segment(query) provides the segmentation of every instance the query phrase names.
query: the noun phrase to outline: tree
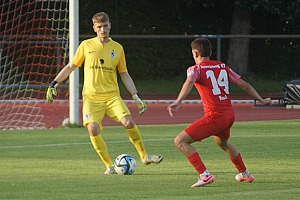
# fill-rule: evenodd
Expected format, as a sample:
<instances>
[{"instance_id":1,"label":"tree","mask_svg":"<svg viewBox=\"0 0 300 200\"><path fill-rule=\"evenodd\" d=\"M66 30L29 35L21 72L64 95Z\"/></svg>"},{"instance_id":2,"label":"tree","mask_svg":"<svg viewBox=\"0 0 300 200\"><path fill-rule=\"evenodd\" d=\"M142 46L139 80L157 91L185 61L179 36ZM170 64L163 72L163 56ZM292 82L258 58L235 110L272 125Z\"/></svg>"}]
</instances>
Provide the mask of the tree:
<instances>
[{"instance_id":1,"label":"tree","mask_svg":"<svg viewBox=\"0 0 300 200\"><path fill-rule=\"evenodd\" d=\"M286 20L291 22L296 21L297 17L299 17L300 10L299 6L300 4L300 0L288 0L284 1L280 0L253 0L247 1L239 0L235 0L234 3L233 15L231 29L231 35L249 35L251 31L251 25L252 13L268 12L274 15L278 15L282 20ZM249 39L243 38L236 39L231 39L229 47L228 59L227 63L235 69L239 74L243 75L248 72L249 43ZM268 32L267 34L273 34Z\"/></svg>"},{"instance_id":2,"label":"tree","mask_svg":"<svg viewBox=\"0 0 300 200\"><path fill-rule=\"evenodd\" d=\"M228 65L232 67L235 71L242 75L246 74L248 70L249 45L249 38L235 38L230 40L228 58L228 62L227 60ZM233 35L249 35L250 33L251 19L251 10L249 6L241 6L241 4L235 2L232 20L231 33Z\"/></svg>"}]
</instances>

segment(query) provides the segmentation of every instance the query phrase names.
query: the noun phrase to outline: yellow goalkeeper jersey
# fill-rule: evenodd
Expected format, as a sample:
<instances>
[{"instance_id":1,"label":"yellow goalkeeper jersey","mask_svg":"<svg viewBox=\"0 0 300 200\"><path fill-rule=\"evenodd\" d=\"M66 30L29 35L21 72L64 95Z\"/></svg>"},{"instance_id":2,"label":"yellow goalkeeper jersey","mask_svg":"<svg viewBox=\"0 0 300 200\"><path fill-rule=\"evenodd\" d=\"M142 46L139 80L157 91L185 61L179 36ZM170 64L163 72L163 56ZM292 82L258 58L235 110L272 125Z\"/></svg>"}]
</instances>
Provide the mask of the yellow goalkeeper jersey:
<instances>
[{"instance_id":1,"label":"yellow goalkeeper jersey","mask_svg":"<svg viewBox=\"0 0 300 200\"><path fill-rule=\"evenodd\" d=\"M114 41L110 37L108 43L102 44L96 37L90 39L84 40L79 46L74 56L72 63L77 66L82 66L84 61L84 83L83 88L82 95L92 100L98 100L102 101L120 94L117 79L117 71L120 73L127 71L125 56L124 51L122 45Z\"/></svg>"}]
</instances>

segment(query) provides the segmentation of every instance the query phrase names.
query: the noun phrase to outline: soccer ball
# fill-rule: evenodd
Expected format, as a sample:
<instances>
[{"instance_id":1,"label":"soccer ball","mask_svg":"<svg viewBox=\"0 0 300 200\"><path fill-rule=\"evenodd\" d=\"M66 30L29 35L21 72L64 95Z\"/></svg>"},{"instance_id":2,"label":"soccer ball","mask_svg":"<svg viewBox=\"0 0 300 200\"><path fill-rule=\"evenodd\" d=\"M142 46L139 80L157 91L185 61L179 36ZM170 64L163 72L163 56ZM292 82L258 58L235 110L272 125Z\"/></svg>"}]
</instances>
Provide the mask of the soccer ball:
<instances>
[{"instance_id":1,"label":"soccer ball","mask_svg":"<svg viewBox=\"0 0 300 200\"><path fill-rule=\"evenodd\" d=\"M69 118L65 118L62 123L62 125L63 127L70 126L70 119Z\"/></svg>"},{"instance_id":2,"label":"soccer ball","mask_svg":"<svg viewBox=\"0 0 300 200\"><path fill-rule=\"evenodd\" d=\"M130 155L126 154L121 154L115 159L114 164L114 168L117 173L117 174L124 175L129 175L133 173L135 171L136 167L136 162L134 158Z\"/></svg>"}]
</instances>

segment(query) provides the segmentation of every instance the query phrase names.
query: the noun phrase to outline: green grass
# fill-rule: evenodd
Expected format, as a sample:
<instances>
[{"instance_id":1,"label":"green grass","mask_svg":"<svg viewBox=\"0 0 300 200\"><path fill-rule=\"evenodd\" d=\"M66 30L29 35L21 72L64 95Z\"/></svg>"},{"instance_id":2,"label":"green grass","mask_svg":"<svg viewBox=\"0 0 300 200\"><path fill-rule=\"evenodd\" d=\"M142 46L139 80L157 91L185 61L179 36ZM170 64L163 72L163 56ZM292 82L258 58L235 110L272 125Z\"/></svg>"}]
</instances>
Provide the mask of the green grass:
<instances>
[{"instance_id":1,"label":"green grass","mask_svg":"<svg viewBox=\"0 0 300 200\"><path fill-rule=\"evenodd\" d=\"M233 125L231 142L240 150L249 169L255 176L255 181L251 183L238 183L233 180L237 172L226 155L213 142L212 138L194 144L206 165L216 178L215 182L204 188L189 188L197 179L197 174L185 157L173 146L173 138L187 125L140 126L145 145L149 153L160 153L164 155L164 159L160 165L142 165L135 150L129 142L125 132L122 127L105 127L103 135L109 149L110 153L113 158L122 153L130 153L137 161L137 169L133 175L103 175L105 168L90 144L87 132L84 128L14 131L0 131L0 199L10 200L15 199L41 200L92 199L166 199L179 200L186 199L190 200L197 199L265 199L298 199L300 194L300 158L300 137L299 133L300 127L299 121L269 121L265 122L238 122Z\"/></svg>"}]
</instances>

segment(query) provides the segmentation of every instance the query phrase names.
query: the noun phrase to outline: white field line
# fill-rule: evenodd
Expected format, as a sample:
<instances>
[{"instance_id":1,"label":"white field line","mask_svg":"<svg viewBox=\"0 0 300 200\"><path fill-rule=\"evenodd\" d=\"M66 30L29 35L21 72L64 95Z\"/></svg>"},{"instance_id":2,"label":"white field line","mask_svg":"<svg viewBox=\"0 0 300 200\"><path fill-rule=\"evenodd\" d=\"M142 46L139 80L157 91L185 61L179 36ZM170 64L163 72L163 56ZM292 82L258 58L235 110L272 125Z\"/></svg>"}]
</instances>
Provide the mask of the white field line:
<instances>
[{"instance_id":1,"label":"white field line","mask_svg":"<svg viewBox=\"0 0 300 200\"><path fill-rule=\"evenodd\" d=\"M45 100L29 99L31 100L0 100L0 103L17 103L21 104L32 103L43 103L47 104L48 102ZM174 100L143 100L147 103L152 104L161 104L165 103L170 104L168 103L172 103L176 100L172 99ZM185 104L192 104L190 103L202 104L202 100L183 100L182 103ZM254 103L254 100L231 100L232 103ZM55 100L56 103L67 103L70 101L68 100ZM124 99L125 103L131 104L135 104L135 101L133 100L125 100ZM81 102L82 102L82 100L78 101Z\"/></svg>"},{"instance_id":2,"label":"white field line","mask_svg":"<svg viewBox=\"0 0 300 200\"><path fill-rule=\"evenodd\" d=\"M53 147L64 146L81 145L89 145L92 143L88 142L84 142L82 143L64 143L52 144L34 145L29 145L11 146L0 146L0 149L15 149L32 148L36 148ZM149 142L156 141L154 142L161 141L166 141L175 139L173 138L160 138L158 139L146 139L142 140L145 142ZM108 141L106 142L107 144L112 143L124 143L131 142L128 140L122 140L118 141Z\"/></svg>"},{"instance_id":3,"label":"white field line","mask_svg":"<svg viewBox=\"0 0 300 200\"><path fill-rule=\"evenodd\" d=\"M89 145L92 143L88 142L85 142L81 143L63 143L51 144L33 145L28 145L10 146L0 146L0 149L15 149L34 148L55 147L62 146L84 145ZM300 137L300 135L271 135L273 136L267 135L241 135L243 136L239 135L238 136L232 135L231 138L255 138L253 137L267 138L276 137L276 138L280 137L285 138L290 137L295 138ZM157 139L145 139L142 141L147 142L151 142L166 141L170 141L175 139L173 138L159 138ZM107 144L113 144L118 143L116 144L131 142L128 140L121 140L117 141L106 141Z\"/></svg>"}]
</instances>

